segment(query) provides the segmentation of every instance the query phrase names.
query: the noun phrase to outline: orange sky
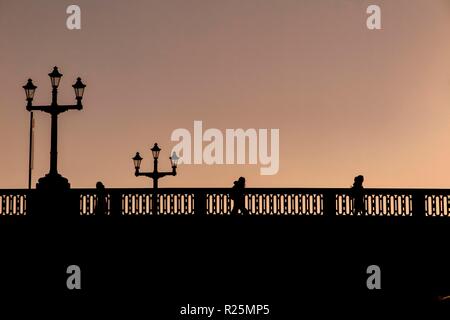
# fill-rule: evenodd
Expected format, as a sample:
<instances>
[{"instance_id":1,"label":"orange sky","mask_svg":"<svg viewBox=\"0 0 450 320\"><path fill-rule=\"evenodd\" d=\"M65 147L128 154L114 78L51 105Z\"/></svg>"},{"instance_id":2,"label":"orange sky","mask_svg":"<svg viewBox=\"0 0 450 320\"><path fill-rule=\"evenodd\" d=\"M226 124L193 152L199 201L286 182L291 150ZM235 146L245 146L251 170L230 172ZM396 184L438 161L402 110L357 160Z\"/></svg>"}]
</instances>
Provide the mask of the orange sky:
<instances>
[{"instance_id":1,"label":"orange sky","mask_svg":"<svg viewBox=\"0 0 450 320\"><path fill-rule=\"evenodd\" d=\"M74 103L72 86L77 76L81 76L87 85L83 112L71 111L60 116L59 170L76 187L93 187L99 179L108 187L143 187L152 185L149 179L134 177L131 158L137 150L144 157L143 169L151 169L151 145L158 141L161 146L161 170L169 169L170 134L179 127L192 130L194 120L202 120L205 128L280 128L280 169L276 176L260 176L259 165L181 165L178 177L167 177L160 181L160 187L230 186L237 176L246 176L249 187L314 186L349 187L355 174L364 174L366 187L450 187L450 13L450 0L341 1L255 0L75 1L82 9L82 31L68 31L65 25L68 1L0 0L0 188L25 188L27 184L29 114L26 110L22 86L30 76L38 87L35 104L47 104L50 100L50 83L47 74L57 64L64 75L60 88L60 103ZM36 129L34 182L49 170L50 120L48 114L36 113ZM369 31L366 27L366 9L369 4L379 4L382 10L382 31Z\"/></svg>"}]
</instances>

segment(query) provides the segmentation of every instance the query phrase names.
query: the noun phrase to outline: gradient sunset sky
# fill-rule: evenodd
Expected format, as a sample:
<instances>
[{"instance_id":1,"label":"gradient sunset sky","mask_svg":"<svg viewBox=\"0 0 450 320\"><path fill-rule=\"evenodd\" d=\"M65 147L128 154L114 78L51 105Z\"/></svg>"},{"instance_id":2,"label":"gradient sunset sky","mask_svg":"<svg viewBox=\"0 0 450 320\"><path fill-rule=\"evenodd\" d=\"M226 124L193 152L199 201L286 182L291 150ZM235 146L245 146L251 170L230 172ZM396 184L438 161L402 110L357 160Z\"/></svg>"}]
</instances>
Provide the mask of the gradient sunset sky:
<instances>
[{"instance_id":1,"label":"gradient sunset sky","mask_svg":"<svg viewBox=\"0 0 450 320\"><path fill-rule=\"evenodd\" d=\"M225 0L142 0L12 1L0 0L0 188L25 188L27 184L29 116L22 87L30 77L38 87L34 104L50 103L50 82L47 75L56 64L63 74L59 99L62 104L75 103L71 86L79 75L87 85L83 110L64 113L60 118L59 145L59 170L76 187L94 187L99 179L108 187L151 187L150 179L135 177L131 158L138 150L144 158L142 166L144 170L152 168L150 146L157 141L162 148L160 170L169 169L169 151L177 143L169 141L172 131L178 128L193 130L193 120L202 120L204 128L280 128L280 169L276 176L260 176L259 165L180 165L178 177L167 177L160 181L160 187L197 187L230 186L237 177L246 176L248 187L349 187L357 174L364 174L366 187L450 187L450 0L392 0L388 1L328 0ZM34 183L49 170L50 116L36 112ZM72 32L66 28L66 8L71 4L80 5L82 12L82 30ZM375 3L382 8L382 30L371 31L366 28L366 7Z\"/></svg>"}]
</instances>

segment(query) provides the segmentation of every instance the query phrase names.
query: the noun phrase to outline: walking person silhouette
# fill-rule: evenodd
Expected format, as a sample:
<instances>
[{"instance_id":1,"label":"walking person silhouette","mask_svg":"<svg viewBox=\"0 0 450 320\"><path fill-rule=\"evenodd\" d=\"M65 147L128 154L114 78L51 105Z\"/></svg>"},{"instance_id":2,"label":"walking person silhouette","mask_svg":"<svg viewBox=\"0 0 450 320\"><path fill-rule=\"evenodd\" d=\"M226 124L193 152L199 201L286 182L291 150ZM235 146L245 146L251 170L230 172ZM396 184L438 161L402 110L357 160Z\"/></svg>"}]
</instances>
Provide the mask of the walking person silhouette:
<instances>
[{"instance_id":1,"label":"walking person silhouette","mask_svg":"<svg viewBox=\"0 0 450 320\"><path fill-rule=\"evenodd\" d=\"M353 215L357 215L364 214L365 210L364 191L363 183L365 178L361 175L359 175L354 178L354 182L352 187L351 188L351 193L353 205Z\"/></svg>"},{"instance_id":2,"label":"walking person silhouette","mask_svg":"<svg viewBox=\"0 0 450 320\"><path fill-rule=\"evenodd\" d=\"M248 214L249 213L245 206L245 192L244 194L245 186L245 179L244 177L240 177L237 181L234 181L234 186L232 187L231 194L231 198L233 201L233 208L231 212L233 214L238 214L239 210L240 210L242 215L244 214Z\"/></svg>"},{"instance_id":3,"label":"walking person silhouette","mask_svg":"<svg viewBox=\"0 0 450 320\"><path fill-rule=\"evenodd\" d=\"M96 205L94 209L94 212L95 216L105 216L107 213L107 196L105 187L102 182L97 182L96 185L96 194L97 198Z\"/></svg>"}]
</instances>

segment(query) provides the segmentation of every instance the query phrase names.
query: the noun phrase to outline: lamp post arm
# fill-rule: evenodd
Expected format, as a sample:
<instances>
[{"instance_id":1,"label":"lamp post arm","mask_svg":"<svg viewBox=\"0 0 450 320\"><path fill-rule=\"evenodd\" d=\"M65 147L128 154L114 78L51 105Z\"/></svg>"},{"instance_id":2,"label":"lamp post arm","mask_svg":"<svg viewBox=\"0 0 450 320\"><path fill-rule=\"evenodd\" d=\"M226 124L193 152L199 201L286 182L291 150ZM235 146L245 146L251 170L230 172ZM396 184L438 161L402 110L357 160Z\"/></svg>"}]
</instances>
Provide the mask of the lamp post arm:
<instances>
[{"instance_id":1,"label":"lamp post arm","mask_svg":"<svg viewBox=\"0 0 450 320\"><path fill-rule=\"evenodd\" d=\"M160 177L169 176L167 175L174 176L177 174L176 171L176 167L173 167L173 170L170 172L158 172L158 176Z\"/></svg>"},{"instance_id":2,"label":"lamp post arm","mask_svg":"<svg viewBox=\"0 0 450 320\"><path fill-rule=\"evenodd\" d=\"M68 111L69 110L82 110L82 106L81 104L79 105L59 105L53 106L55 105L37 106L28 106L25 108L29 111L41 111L52 114L56 112L57 114Z\"/></svg>"},{"instance_id":3,"label":"lamp post arm","mask_svg":"<svg viewBox=\"0 0 450 320\"><path fill-rule=\"evenodd\" d=\"M149 177L150 178L154 178L155 176L156 175L152 172L142 172L136 171L135 174L136 177L141 176Z\"/></svg>"},{"instance_id":4,"label":"lamp post arm","mask_svg":"<svg viewBox=\"0 0 450 320\"><path fill-rule=\"evenodd\" d=\"M80 105L58 105L58 110L60 110L60 112L64 112L70 110L82 110L83 107L82 104L78 104Z\"/></svg>"},{"instance_id":5,"label":"lamp post arm","mask_svg":"<svg viewBox=\"0 0 450 320\"><path fill-rule=\"evenodd\" d=\"M49 112L50 106L27 106L26 109L31 112L32 111L42 111L50 113Z\"/></svg>"}]
</instances>

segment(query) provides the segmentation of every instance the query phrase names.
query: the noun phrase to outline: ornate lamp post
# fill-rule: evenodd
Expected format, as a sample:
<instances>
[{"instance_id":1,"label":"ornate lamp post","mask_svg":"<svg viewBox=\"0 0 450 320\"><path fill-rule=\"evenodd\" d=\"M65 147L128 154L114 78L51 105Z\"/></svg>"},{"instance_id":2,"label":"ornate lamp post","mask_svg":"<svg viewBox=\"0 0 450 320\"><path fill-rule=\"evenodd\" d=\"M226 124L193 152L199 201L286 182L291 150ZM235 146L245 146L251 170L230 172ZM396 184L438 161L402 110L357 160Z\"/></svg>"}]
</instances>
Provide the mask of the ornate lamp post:
<instances>
[{"instance_id":1,"label":"ornate lamp post","mask_svg":"<svg viewBox=\"0 0 450 320\"><path fill-rule=\"evenodd\" d=\"M143 159L137 151L136 155L132 159L134 163L135 169L135 177L141 176L145 176L153 179L153 188L156 189L158 188L158 180L163 177L169 175L176 176L177 172L176 172L178 160L179 159L175 152L169 158L171 162L172 170L171 172L158 172L158 162L159 154L161 150L156 142L151 150L154 160L154 168L153 172L140 172L140 166Z\"/></svg>"},{"instance_id":2,"label":"ornate lamp post","mask_svg":"<svg viewBox=\"0 0 450 320\"><path fill-rule=\"evenodd\" d=\"M163 177L168 175L172 176L176 176L177 172L176 173L177 165L179 159L175 152L169 158L171 162L172 170L171 172L158 172L158 162L159 154L161 150L156 142L151 149L154 161L154 167L153 172L140 172L140 166L143 159L137 151L136 155L132 159L134 163L135 171L135 177L141 176L145 176L153 179L153 188L152 207L154 213L158 212L157 202L157 198L158 180Z\"/></svg>"},{"instance_id":3,"label":"ornate lamp post","mask_svg":"<svg viewBox=\"0 0 450 320\"><path fill-rule=\"evenodd\" d=\"M56 189L60 190L69 189L70 185L67 179L63 177L58 173L57 166L57 143L58 121L58 115L69 110L83 110L83 105L81 103L86 85L82 83L81 78L77 78L76 82L73 86L77 103L76 105L59 105L57 100L58 96L58 89L61 78L63 75L59 72L57 67L55 66L53 70L49 75L52 86L52 101L50 105L38 106L33 106L32 103L36 87L29 78L27 84L23 87L25 91L27 103L26 109L31 112L35 110L45 112L51 114L51 140L50 163L50 169L48 174L44 177L40 178L36 188L41 189Z\"/></svg>"}]
</instances>

